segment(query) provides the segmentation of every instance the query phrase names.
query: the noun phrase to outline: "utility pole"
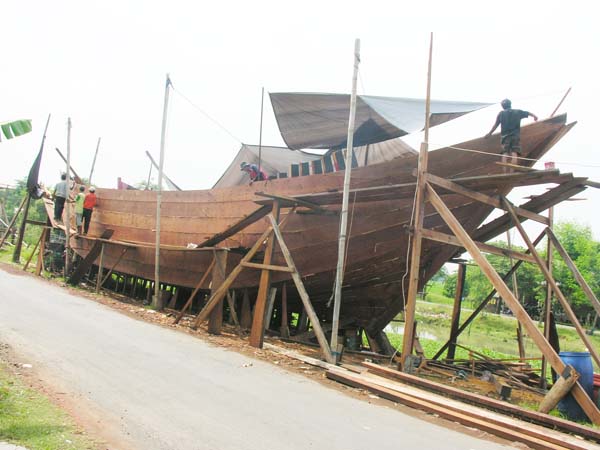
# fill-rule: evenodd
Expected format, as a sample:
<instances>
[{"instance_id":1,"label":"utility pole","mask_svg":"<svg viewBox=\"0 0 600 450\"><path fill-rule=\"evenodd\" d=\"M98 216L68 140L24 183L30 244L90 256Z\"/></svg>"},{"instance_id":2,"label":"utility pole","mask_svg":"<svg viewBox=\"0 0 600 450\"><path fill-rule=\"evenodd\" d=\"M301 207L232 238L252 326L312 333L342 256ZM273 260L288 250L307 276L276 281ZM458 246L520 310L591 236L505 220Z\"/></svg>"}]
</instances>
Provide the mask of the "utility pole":
<instances>
[{"instance_id":1,"label":"utility pole","mask_svg":"<svg viewBox=\"0 0 600 450\"><path fill-rule=\"evenodd\" d=\"M264 93L264 87L262 87L261 94L261 107L260 120L259 141L258 166L258 170L259 172L258 177L260 180L261 168L261 164L262 142L263 120L263 115Z\"/></svg>"},{"instance_id":2,"label":"utility pole","mask_svg":"<svg viewBox=\"0 0 600 450\"><path fill-rule=\"evenodd\" d=\"M101 140L101 137L99 137L97 142L97 146L95 152L92 165L91 167L90 174L88 181L89 186L93 185L92 184L92 178L95 167L97 157Z\"/></svg>"},{"instance_id":3,"label":"utility pole","mask_svg":"<svg viewBox=\"0 0 600 450\"><path fill-rule=\"evenodd\" d=\"M168 73L166 79L164 100L163 115L161 133L160 156L159 162L158 181L156 215L156 228L155 259L155 283L154 296L152 304L153 307L162 307L162 302L160 296L160 241L161 219L162 184L163 180L164 154L166 135L167 115L168 111L169 93L169 89L172 84Z\"/></svg>"},{"instance_id":4,"label":"utility pole","mask_svg":"<svg viewBox=\"0 0 600 450\"><path fill-rule=\"evenodd\" d=\"M71 215L70 199L71 185L70 173L71 173L70 165L71 149L71 129L72 125L71 120L69 116L67 126L67 146L66 171L67 193L65 203L66 220L64 221L66 241L65 246L65 253L64 274L65 278L68 277L70 269L70 237Z\"/></svg>"}]
</instances>

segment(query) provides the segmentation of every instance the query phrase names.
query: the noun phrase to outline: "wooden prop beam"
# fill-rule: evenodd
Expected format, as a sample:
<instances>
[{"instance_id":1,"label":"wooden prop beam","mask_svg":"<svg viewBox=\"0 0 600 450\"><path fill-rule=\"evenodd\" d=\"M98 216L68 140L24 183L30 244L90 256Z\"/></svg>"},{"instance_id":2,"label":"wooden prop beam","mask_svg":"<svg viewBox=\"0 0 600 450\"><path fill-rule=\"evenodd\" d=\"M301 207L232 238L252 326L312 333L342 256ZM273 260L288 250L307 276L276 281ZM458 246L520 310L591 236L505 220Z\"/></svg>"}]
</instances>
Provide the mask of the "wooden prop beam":
<instances>
[{"instance_id":1,"label":"wooden prop beam","mask_svg":"<svg viewBox=\"0 0 600 450\"><path fill-rule=\"evenodd\" d=\"M214 256L215 264L212 271L211 293L218 289L223 283L226 277L225 272L227 264L228 251L222 251L220 252L215 252ZM223 319L223 301L221 301L212 311L209 317L208 326L208 333L217 335L221 334ZM228 290L226 294L230 294Z\"/></svg>"},{"instance_id":2,"label":"wooden prop beam","mask_svg":"<svg viewBox=\"0 0 600 450\"><path fill-rule=\"evenodd\" d=\"M267 215L272 209L272 205L271 204L260 207L256 210L232 225L222 232L215 234L215 235L199 244L198 247L210 247L215 245L236 234Z\"/></svg>"},{"instance_id":3,"label":"wooden prop beam","mask_svg":"<svg viewBox=\"0 0 600 450\"><path fill-rule=\"evenodd\" d=\"M253 263L249 262L244 262L242 265L247 268L259 269L264 270L272 271L289 272L287 273L293 272L291 271L293 270L286 266L279 266L268 264Z\"/></svg>"},{"instance_id":4,"label":"wooden prop beam","mask_svg":"<svg viewBox=\"0 0 600 450\"><path fill-rule=\"evenodd\" d=\"M456 341L458 336L458 332L460 320L460 315L465 284L466 274L466 264L459 264L457 276L457 282L452 315L451 325L447 358L450 359L455 359Z\"/></svg>"},{"instance_id":5,"label":"wooden prop beam","mask_svg":"<svg viewBox=\"0 0 600 450\"><path fill-rule=\"evenodd\" d=\"M49 233L50 228L45 228L42 232L42 238L40 244L40 249L38 254L38 258L36 266L36 270L35 272L37 276L41 275L42 270L44 270L44 256L47 237Z\"/></svg>"},{"instance_id":6,"label":"wooden prop beam","mask_svg":"<svg viewBox=\"0 0 600 450\"><path fill-rule=\"evenodd\" d=\"M338 215L338 212L326 209L319 205L313 202L296 197L292 197L281 195L268 194L262 192L258 192L255 194L262 197L266 197L271 200L260 200L255 203L261 204L270 205L275 201L279 201L281 207L285 207L302 206L313 210L323 214Z\"/></svg>"},{"instance_id":7,"label":"wooden prop beam","mask_svg":"<svg viewBox=\"0 0 600 450\"><path fill-rule=\"evenodd\" d=\"M28 193L26 197L26 201L23 210L23 219L20 225L16 244L13 253L12 261L16 263L20 263L20 258L21 252L26 226L29 209L31 199L31 195Z\"/></svg>"},{"instance_id":8,"label":"wooden prop beam","mask_svg":"<svg viewBox=\"0 0 600 450\"><path fill-rule=\"evenodd\" d=\"M120 262L125 254L126 254L128 250L128 246L122 249L122 250L116 261L109 270L107 274L100 283L100 288L103 288L102 287L110 277L112 274L114 270Z\"/></svg>"},{"instance_id":9,"label":"wooden prop beam","mask_svg":"<svg viewBox=\"0 0 600 450\"><path fill-rule=\"evenodd\" d=\"M0 242L0 249L4 243L5 243L6 239L10 233L11 228L13 227L17 219L27 200L29 196L27 194L23 199L19 207L10 222Z\"/></svg>"},{"instance_id":10,"label":"wooden prop beam","mask_svg":"<svg viewBox=\"0 0 600 450\"><path fill-rule=\"evenodd\" d=\"M545 356L552 367L559 373L563 372L565 365L558 355L550 345L509 288L491 265L479 250L463 227L431 186L427 185L428 196L431 203L456 236L462 241L463 245L504 300L515 316L522 324L531 338ZM600 424L600 412L578 383L573 389L573 395L591 421L595 424ZM511 208L510 214L515 217L516 222L521 225ZM532 254L536 251L528 245Z\"/></svg>"},{"instance_id":11,"label":"wooden prop beam","mask_svg":"<svg viewBox=\"0 0 600 450\"><path fill-rule=\"evenodd\" d=\"M560 242L551 228L547 228L545 232L571 272L590 301L597 314L600 314L600 303L588 284L565 249Z\"/></svg>"},{"instance_id":12,"label":"wooden prop beam","mask_svg":"<svg viewBox=\"0 0 600 450\"><path fill-rule=\"evenodd\" d=\"M270 290L271 270L262 268L257 296L254 308L254 312L252 325L249 340L250 345L257 348L262 348L265 326L265 314L267 306L267 302ZM271 264L274 248L275 237L273 234L267 241L263 262L263 266L270 266ZM279 220L279 201L274 201L272 215L277 223Z\"/></svg>"},{"instance_id":13,"label":"wooden prop beam","mask_svg":"<svg viewBox=\"0 0 600 450\"><path fill-rule=\"evenodd\" d=\"M290 335L288 321L288 314L287 291L287 284L284 282L282 286L281 303L281 309L280 313L281 317L280 334L282 338L289 338Z\"/></svg>"},{"instance_id":14,"label":"wooden prop beam","mask_svg":"<svg viewBox=\"0 0 600 450\"><path fill-rule=\"evenodd\" d=\"M487 244L480 242L474 241L475 245L483 252L516 259L528 262L535 264L536 262L534 258L530 255L508 249ZM423 228L422 233L423 238L459 247L462 247L461 241L454 236L433 230Z\"/></svg>"},{"instance_id":15,"label":"wooden prop beam","mask_svg":"<svg viewBox=\"0 0 600 450\"><path fill-rule=\"evenodd\" d=\"M212 270L214 266L216 261L216 257L213 258L209 266L195 287L194 290L178 314L173 323L176 324L181 320L185 313L192 304L194 298L208 277L208 276L212 274Z\"/></svg>"},{"instance_id":16,"label":"wooden prop beam","mask_svg":"<svg viewBox=\"0 0 600 450\"><path fill-rule=\"evenodd\" d=\"M248 329L251 327L252 319L252 315L248 290L244 289L242 301L241 314L241 320L240 324L243 329Z\"/></svg>"},{"instance_id":17,"label":"wooden prop beam","mask_svg":"<svg viewBox=\"0 0 600 450\"><path fill-rule=\"evenodd\" d=\"M335 360L321 326L320 322L302 282L301 278L282 235L278 225L274 217L270 214L268 217L271 223L271 228L277 238L281 251L288 266L294 269L292 273L292 277L306 312L310 320L325 360L330 363L334 364Z\"/></svg>"},{"instance_id":18,"label":"wooden prop beam","mask_svg":"<svg viewBox=\"0 0 600 450\"><path fill-rule=\"evenodd\" d=\"M459 328L457 332L457 338L462 333L479 314L494 296L497 292L495 288L493 288L488 295L463 323ZM504 282L519 268L523 261L519 259L502 278ZM438 351L432 359L438 359L448 347L451 344L449 339ZM538 245L545 235L545 231L542 231L538 237L534 240L534 246Z\"/></svg>"},{"instance_id":19,"label":"wooden prop beam","mask_svg":"<svg viewBox=\"0 0 600 450\"><path fill-rule=\"evenodd\" d=\"M23 268L23 272L27 270L29 265L33 258L33 257L37 250L42 240L45 236L45 229L44 229L34 247L34 248L26 262Z\"/></svg>"},{"instance_id":20,"label":"wooden prop beam","mask_svg":"<svg viewBox=\"0 0 600 450\"><path fill-rule=\"evenodd\" d=\"M196 329L203 321L207 319L212 310L225 296L229 288L242 271L244 267L241 264L241 262L247 262L251 260L258 251L266 239L270 236L273 231L272 227L268 227L259 238L250 250L242 259L240 263L232 271L220 287L213 293L196 318L196 319L192 328Z\"/></svg>"},{"instance_id":21,"label":"wooden prop beam","mask_svg":"<svg viewBox=\"0 0 600 450\"><path fill-rule=\"evenodd\" d=\"M237 315L235 299L235 291L232 296L230 291L228 289L226 296L228 303L230 311L230 315L234 325L236 326L237 332L240 337L242 336L242 332L240 322ZM216 259L217 250L213 250L213 255L215 256L216 266L220 276L224 280L226 277L226 260L225 265L221 264L222 261Z\"/></svg>"},{"instance_id":22,"label":"wooden prop beam","mask_svg":"<svg viewBox=\"0 0 600 450\"><path fill-rule=\"evenodd\" d=\"M560 377L556 381L539 406L538 411L544 413L549 413L569 392L580 377L577 371L571 365L567 365L566 369Z\"/></svg>"},{"instance_id":23,"label":"wooden prop beam","mask_svg":"<svg viewBox=\"0 0 600 450\"><path fill-rule=\"evenodd\" d=\"M104 242L96 240L88 253L83 260L80 261L68 280L68 283L72 285L77 285L92 266L100 254L101 248ZM107 241L112 237L114 230L108 229L101 234L100 239Z\"/></svg>"},{"instance_id":24,"label":"wooden prop beam","mask_svg":"<svg viewBox=\"0 0 600 450\"><path fill-rule=\"evenodd\" d=\"M596 350L572 309L568 301L558 286L542 257L539 254L531 242L522 226L518 221L509 201L504 199L505 203L509 209L509 212L515 221L515 225L522 237L531 253L535 258L547 282L551 287L562 306L565 313L575 328L581 339L590 353L597 365L600 366L600 356ZM558 370L553 367L557 373L562 373L562 370Z\"/></svg>"},{"instance_id":25,"label":"wooden prop beam","mask_svg":"<svg viewBox=\"0 0 600 450\"><path fill-rule=\"evenodd\" d=\"M457 183L428 173L427 176L427 181L449 191L453 192L499 209L507 211L501 201L497 198L478 192L466 188ZM515 207L515 212L520 216L543 224L548 226L548 218L539 214L527 210L519 207Z\"/></svg>"},{"instance_id":26,"label":"wooden prop beam","mask_svg":"<svg viewBox=\"0 0 600 450\"><path fill-rule=\"evenodd\" d=\"M98 272L97 276L95 292L99 294L102 279L103 275L104 257L105 244L106 243L102 242L99 245L99 254L100 260L99 258ZM88 255L89 257L89 252Z\"/></svg>"}]
</instances>

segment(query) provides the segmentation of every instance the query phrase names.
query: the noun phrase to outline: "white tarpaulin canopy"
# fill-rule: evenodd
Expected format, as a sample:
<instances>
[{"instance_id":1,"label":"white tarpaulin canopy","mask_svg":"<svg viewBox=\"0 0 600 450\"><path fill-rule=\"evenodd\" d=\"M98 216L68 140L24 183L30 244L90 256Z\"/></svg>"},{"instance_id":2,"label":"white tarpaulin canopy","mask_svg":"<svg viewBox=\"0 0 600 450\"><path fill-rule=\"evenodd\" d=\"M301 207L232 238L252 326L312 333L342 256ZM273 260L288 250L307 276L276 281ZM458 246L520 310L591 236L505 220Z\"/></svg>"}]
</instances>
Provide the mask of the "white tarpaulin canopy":
<instances>
[{"instance_id":1,"label":"white tarpaulin canopy","mask_svg":"<svg viewBox=\"0 0 600 450\"><path fill-rule=\"evenodd\" d=\"M314 148L321 149L344 148L346 143L350 102L350 94L299 93L271 93L270 97L280 131L285 142L290 149ZM425 124L425 100L418 99L358 95L357 104L354 145L359 146L390 140L422 129ZM467 113L491 105L488 103L431 100L431 126L437 125Z\"/></svg>"}]
</instances>

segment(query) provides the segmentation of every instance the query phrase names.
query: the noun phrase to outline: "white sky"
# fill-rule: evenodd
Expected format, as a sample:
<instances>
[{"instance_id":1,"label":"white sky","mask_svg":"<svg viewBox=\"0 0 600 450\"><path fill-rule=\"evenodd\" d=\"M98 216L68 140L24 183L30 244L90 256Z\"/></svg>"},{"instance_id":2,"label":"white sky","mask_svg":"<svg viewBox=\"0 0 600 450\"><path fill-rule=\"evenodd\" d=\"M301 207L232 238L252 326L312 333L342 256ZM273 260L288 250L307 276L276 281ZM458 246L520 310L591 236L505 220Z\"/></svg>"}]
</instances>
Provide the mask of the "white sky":
<instances>
[{"instance_id":1,"label":"white sky","mask_svg":"<svg viewBox=\"0 0 600 450\"><path fill-rule=\"evenodd\" d=\"M424 97L429 30L435 31L433 82L433 98L496 102L509 96L514 106L547 116L569 86L574 88L562 110L579 123L546 159L559 161L558 168L600 181L600 160L596 139L600 42L594 2L519 1L489 2L353 2L349 1L255 2L111 1L96 2L53 0L3 3L0 36L4 51L1 59L0 122L30 117L35 125L32 134L1 143L0 184L9 184L26 175L38 149L47 113L52 115L40 179L52 185L64 167L53 148L66 149L66 120L72 118L72 166L83 176L88 176L97 139L103 137L93 183L115 188L118 175L131 185L147 178L149 164L143 152L149 150L158 158L165 75L168 71L175 87L245 143L258 143L261 86L270 91L350 92L354 38L361 38L362 55L360 93L391 96ZM208 188L217 180L239 148L239 143L205 117L175 92L170 106L165 172L184 189ZM589 190L583 195L588 201L561 204L556 213L557 219L574 219L593 226L595 236L599 238L600 193ZM284 145L266 96L263 144ZM473 137L485 134L492 124L486 120L470 131ZM520 204L519 196L531 194L530 190L512 196ZM497 105L488 113L493 121Z\"/></svg>"}]
</instances>

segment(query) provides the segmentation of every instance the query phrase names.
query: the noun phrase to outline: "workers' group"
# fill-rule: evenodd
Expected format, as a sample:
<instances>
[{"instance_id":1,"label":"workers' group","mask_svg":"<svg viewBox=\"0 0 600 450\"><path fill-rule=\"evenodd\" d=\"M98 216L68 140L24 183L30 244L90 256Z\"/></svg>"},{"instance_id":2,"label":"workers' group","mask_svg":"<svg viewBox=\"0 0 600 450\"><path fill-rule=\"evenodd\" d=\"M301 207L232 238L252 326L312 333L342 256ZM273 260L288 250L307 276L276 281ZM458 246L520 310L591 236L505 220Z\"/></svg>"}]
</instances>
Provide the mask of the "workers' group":
<instances>
[{"instance_id":1,"label":"workers' group","mask_svg":"<svg viewBox=\"0 0 600 450\"><path fill-rule=\"evenodd\" d=\"M86 188L83 184L79 186L79 191L73 200L69 200L69 194L75 185L69 186L66 174L62 174L60 182L56 186L53 193L54 207L54 220L62 224L62 218L65 202L73 202L75 207L75 215L76 219L77 233L87 235L91 221L93 210L97 203L97 198L95 193L95 189L92 185L85 194Z\"/></svg>"}]
</instances>

